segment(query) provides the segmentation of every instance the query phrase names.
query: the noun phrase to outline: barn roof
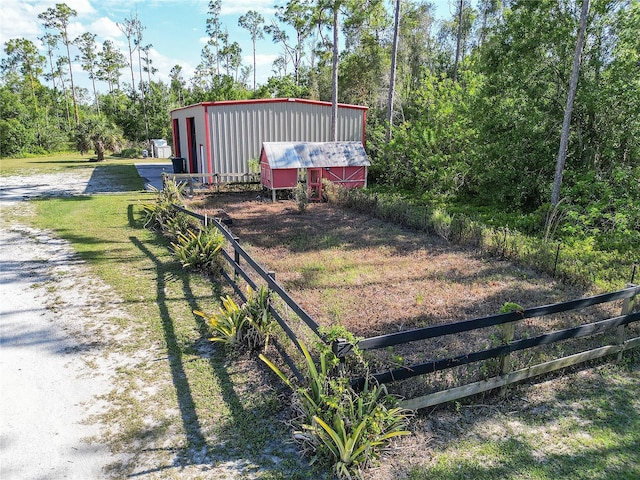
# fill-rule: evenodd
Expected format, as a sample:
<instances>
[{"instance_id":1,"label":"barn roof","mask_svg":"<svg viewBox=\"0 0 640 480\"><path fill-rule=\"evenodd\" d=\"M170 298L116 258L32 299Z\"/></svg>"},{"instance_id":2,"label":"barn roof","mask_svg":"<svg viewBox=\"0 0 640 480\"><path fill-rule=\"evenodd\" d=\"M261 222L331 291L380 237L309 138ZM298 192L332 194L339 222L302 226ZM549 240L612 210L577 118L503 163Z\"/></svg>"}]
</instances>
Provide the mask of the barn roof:
<instances>
[{"instance_id":1,"label":"barn roof","mask_svg":"<svg viewBox=\"0 0 640 480\"><path fill-rule=\"evenodd\" d=\"M363 146L360 142L263 142L263 149L271 169L276 169L326 167L369 166L370 164Z\"/></svg>"}]
</instances>

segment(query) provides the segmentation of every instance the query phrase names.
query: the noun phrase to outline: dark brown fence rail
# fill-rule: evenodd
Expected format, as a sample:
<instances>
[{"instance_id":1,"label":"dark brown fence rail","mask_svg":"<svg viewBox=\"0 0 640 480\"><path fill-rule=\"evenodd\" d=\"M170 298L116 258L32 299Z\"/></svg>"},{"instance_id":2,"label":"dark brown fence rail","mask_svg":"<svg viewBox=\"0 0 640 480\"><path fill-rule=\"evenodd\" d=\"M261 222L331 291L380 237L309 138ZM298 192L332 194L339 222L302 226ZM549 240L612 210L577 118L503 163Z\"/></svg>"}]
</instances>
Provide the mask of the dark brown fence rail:
<instances>
[{"instance_id":1,"label":"dark brown fence rail","mask_svg":"<svg viewBox=\"0 0 640 480\"><path fill-rule=\"evenodd\" d=\"M623 290L576 300L503 314L434 326L364 339L357 344L361 350L376 349L501 325L503 329L504 344L493 348L380 372L373 375L380 383L391 383L472 363L496 358L503 359L511 353L544 345L548 345L565 340L580 338L616 329L616 344L603 346L512 372L504 367L510 363L502 361L500 376L405 401L404 405L409 408L418 409L461 398L479 393L590 360L640 347L640 337L627 339L625 327L640 320L640 312L633 312L633 300L640 292L640 286L631 285ZM570 328L550 332L530 338L513 340L514 323L525 319L582 309L591 306L612 302L623 299L624 303L620 316ZM354 387L364 384L364 378L353 380Z\"/></svg>"}]
</instances>

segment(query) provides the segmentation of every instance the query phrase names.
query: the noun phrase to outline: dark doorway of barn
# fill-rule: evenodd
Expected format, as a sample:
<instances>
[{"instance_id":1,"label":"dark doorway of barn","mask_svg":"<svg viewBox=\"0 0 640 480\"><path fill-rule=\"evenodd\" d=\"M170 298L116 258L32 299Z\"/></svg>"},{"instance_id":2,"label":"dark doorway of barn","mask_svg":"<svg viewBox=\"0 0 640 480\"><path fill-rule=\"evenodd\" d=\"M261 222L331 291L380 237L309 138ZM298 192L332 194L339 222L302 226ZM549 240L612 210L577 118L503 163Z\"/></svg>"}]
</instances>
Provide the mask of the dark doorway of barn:
<instances>
[{"instance_id":1,"label":"dark doorway of barn","mask_svg":"<svg viewBox=\"0 0 640 480\"><path fill-rule=\"evenodd\" d=\"M188 144L189 156L188 160L190 168L190 173L198 173L197 148L195 125L195 117L190 117L186 119L187 124Z\"/></svg>"}]
</instances>

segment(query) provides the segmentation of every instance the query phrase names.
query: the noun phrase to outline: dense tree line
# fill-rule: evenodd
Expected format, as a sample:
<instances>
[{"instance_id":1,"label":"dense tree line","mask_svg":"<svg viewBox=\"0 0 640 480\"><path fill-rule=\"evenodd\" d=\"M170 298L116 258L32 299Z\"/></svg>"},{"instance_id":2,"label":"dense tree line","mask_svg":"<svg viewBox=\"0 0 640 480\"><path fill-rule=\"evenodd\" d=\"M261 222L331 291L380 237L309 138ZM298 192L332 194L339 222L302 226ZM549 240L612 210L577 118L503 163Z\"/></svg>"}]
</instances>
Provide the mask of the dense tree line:
<instances>
[{"instance_id":1,"label":"dense tree line","mask_svg":"<svg viewBox=\"0 0 640 480\"><path fill-rule=\"evenodd\" d=\"M451 1L451 18L436 19L433 5L426 1L338 0L291 0L278 6L272 20L250 10L237 21L253 42L253 65L243 65L240 46L224 27L220 17L221 0L211 0L203 29L209 38L193 77L185 80L181 65L173 66L168 84L159 80L143 38L145 27L137 15L118 24L126 39L127 50L121 53L109 40L101 43L90 33L71 40L65 28L77 13L62 3L40 14L46 32L39 46L24 38L5 43L0 90L1 155L39 153L63 148L71 141L84 139L89 125L100 125L117 147L142 147L149 138L170 138L169 109L202 101L272 97L300 97L369 105L367 147L373 159L372 183L421 196L424 200L465 205L489 205L520 214L517 228L539 230L542 217L548 214L583 0L459 0ZM612 248L629 249L640 240L640 4L637 0L590 0L577 86L567 145L563 184L559 204L564 234L580 236L585 231L615 232L606 238ZM272 41L281 53L273 65L273 74L263 86L255 83L255 43ZM92 92L75 86L72 68L76 60L92 81ZM108 89L100 94L96 81Z\"/></svg>"}]
</instances>

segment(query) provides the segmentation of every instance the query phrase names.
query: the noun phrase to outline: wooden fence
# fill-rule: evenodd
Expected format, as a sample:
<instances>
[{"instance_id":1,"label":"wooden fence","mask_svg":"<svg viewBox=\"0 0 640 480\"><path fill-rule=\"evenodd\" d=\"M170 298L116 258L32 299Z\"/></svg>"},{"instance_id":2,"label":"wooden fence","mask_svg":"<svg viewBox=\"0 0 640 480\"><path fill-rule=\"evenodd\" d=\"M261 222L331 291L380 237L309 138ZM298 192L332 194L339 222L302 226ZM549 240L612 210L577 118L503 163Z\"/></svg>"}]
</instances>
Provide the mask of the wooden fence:
<instances>
[{"instance_id":1,"label":"wooden fence","mask_svg":"<svg viewBox=\"0 0 640 480\"><path fill-rule=\"evenodd\" d=\"M618 291L576 300L485 317L437 325L363 339L358 342L358 348L364 351L378 349L496 326L502 329L502 344L496 347L448 358L378 372L372 375L380 382L387 384L460 366L491 359L499 359L500 371L498 376L403 401L403 406L410 409L420 409L477 394L591 360L614 354L621 356L624 351L640 347L640 336L627 338L627 326L640 320L640 311L634 311L634 299L640 292L640 286L631 284L626 288ZM238 240L218 218L210 218L174 205L174 209L198 219L205 226L212 223L221 231L231 248L221 251L232 273L222 270L222 274L240 298L247 300L238 283L240 277L255 290L256 283L244 267L245 263L302 321L321 340L326 341L320 330L320 326L276 281L274 273L266 270L243 249ZM623 299L623 307L619 316L565 329L549 332L533 337L514 340L515 324L526 319L579 310L592 306L605 304ZM565 340L580 338L615 330L615 344L605 345L517 370L511 371L510 353L551 344ZM272 304L271 313L295 346L299 348L298 339L293 329ZM343 359L350 354L354 346L339 338L332 346L334 353ZM284 352L280 351L295 375L301 378L301 374ZM360 378L351 382L357 388L365 382Z\"/></svg>"},{"instance_id":2,"label":"wooden fence","mask_svg":"<svg viewBox=\"0 0 640 480\"><path fill-rule=\"evenodd\" d=\"M247 173L239 174L226 174L222 175L217 173L185 173L179 174L162 172L162 182L164 187L167 181L173 180L175 183L185 185L186 195L193 196L195 192L210 191L218 192L224 188L229 188L233 187L243 189L252 188L260 184L260 175Z\"/></svg>"},{"instance_id":3,"label":"wooden fence","mask_svg":"<svg viewBox=\"0 0 640 480\"><path fill-rule=\"evenodd\" d=\"M459 366L490 359L500 359L500 375L487 379L404 401L404 406L411 409L419 409L477 394L567 367L616 353L621 355L623 351L640 347L640 336L627 338L627 326L640 320L640 311L634 312L633 304L635 298L640 292L640 286L630 284L626 289L581 299L497 315L437 325L369 338L360 341L357 346L362 350L372 350L496 326L500 326L502 330L502 345L493 348L376 373L372 375L381 383L390 383L449 369ZM514 340L515 323L525 319L578 310L615 301L624 300L620 316L570 328L549 332L529 338ZM606 345L514 371L510 371L509 353L571 339L575 339L615 330L615 345ZM357 387L365 382L363 378L354 380L353 384Z\"/></svg>"},{"instance_id":4,"label":"wooden fence","mask_svg":"<svg viewBox=\"0 0 640 480\"><path fill-rule=\"evenodd\" d=\"M246 252L239 242L239 238L229 231L219 218L212 218L191 211L173 204L173 209L198 219L205 227L213 223L224 236L228 243L230 252L224 249L221 250L221 254L231 268L232 274L222 269L222 275L232 287L236 293L243 301L247 300L237 281L240 277L252 288L257 289L257 284L244 266L245 262L252 272L264 281L271 293L277 294L280 298L302 321L315 335L324 340L323 336L320 332L320 327L317 323L301 306L297 304L276 280L274 272L267 271ZM293 328L289 325L282 314L274 308L273 303L270 307L270 312L283 330L296 347L300 349L298 339ZM300 372L281 350L285 360L298 378L302 378Z\"/></svg>"}]
</instances>

